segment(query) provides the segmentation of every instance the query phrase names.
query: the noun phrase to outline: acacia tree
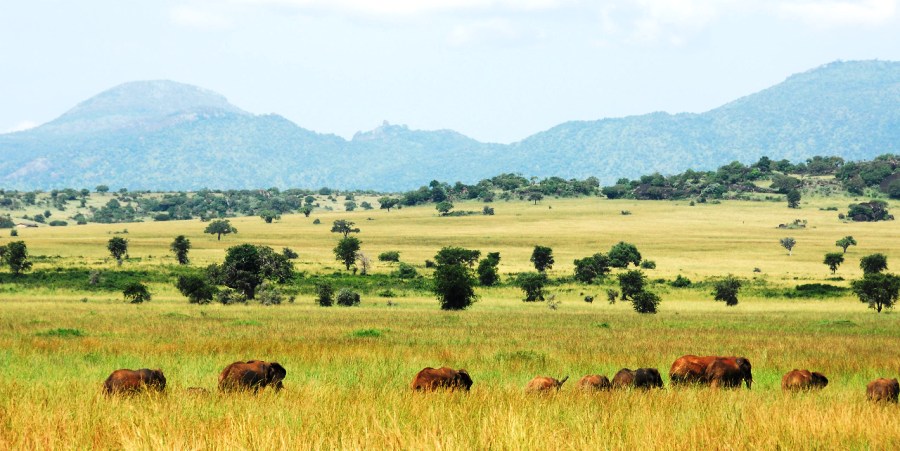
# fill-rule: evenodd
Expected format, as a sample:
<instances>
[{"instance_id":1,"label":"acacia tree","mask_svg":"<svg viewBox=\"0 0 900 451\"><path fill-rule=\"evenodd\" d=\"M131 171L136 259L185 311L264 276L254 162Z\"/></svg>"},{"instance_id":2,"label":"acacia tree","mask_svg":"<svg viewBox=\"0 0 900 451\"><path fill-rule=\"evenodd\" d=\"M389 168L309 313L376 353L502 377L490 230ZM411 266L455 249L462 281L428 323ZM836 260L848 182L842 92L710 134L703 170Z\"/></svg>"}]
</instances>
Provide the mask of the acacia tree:
<instances>
[{"instance_id":1,"label":"acacia tree","mask_svg":"<svg viewBox=\"0 0 900 451\"><path fill-rule=\"evenodd\" d=\"M796 240L792 237L785 237L780 240L780 245L789 251L789 256L791 256L793 247L796 245Z\"/></svg>"},{"instance_id":2,"label":"acacia tree","mask_svg":"<svg viewBox=\"0 0 900 451\"><path fill-rule=\"evenodd\" d=\"M541 201L542 200L544 196L541 192L535 191L529 193L528 198L529 201L533 201L535 206L539 201Z\"/></svg>"},{"instance_id":3,"label":"acacia tree","mask_svg":"<svg viewBox=\"0 0 900 451\"><path fill-rule=\"evenodd\" d=\"M546 274L543 272L525 272L517 274L516 283L524 292L526 296L524 302L545 301L543 288L548 280Z\"/></svg>"},{"instance_id":4,"label":"acacia tree","mask_svg":"<svg viewBox=\"0 0 900 451\"><path fill-rule=\"evenodd\" d=\"M737 295L742 285L742 281L730 274L728 276L714 283L714 301L724 301L727 306L734 306L738 304L738 299Z\"/></svg>"},{"instance_id":5,"label":"acacia tree","mask_svg":"<svg viewBox=\"0 0 900 451\"><path fill-rule=\"evenodd\" d=\"M497 268L500 261L500 252L490 252L484 259L480 260L476 271L477 271L479 281L482 286L494 286L499 280L499 274Z\"/></svg>"},{"instance_id":6,"label":"acacia tree","mask_svg":"<svg viewBox=\"0 0 900 451\"><path fill-rule=\"evenodd\" d=\"M356 261L358 251L360 250L361 242L357 237L346 236L341 239L333 250L336 260L340 261L345 264L346 270L350 270L351 265Z\"/></svg>"},{"instance_id":7,"label":"acacia tree","mask_svg":"<svg viewBox=\"0 0 900 451\"><path fill-rule=\"evenodd\" d=\"M175 255L177 260L180 265L187 265L189 262L188 253L192 246L190 240L183 235L178 235L170 245L170 249Z\"/></svg>"},{"instance_id":8,"label":"acacia tree","mask_svg":"<svg viewBox=\"0 0 900 451\"><path fill-rule=\"evenodd\" d=\"M360 233L360 228L354 228L355 222L350 221L341 219L342 220L335 220L332 227L331 232L336 233L341 233L345 239L348 237L350 233Z\"/></svg>"},{"instance_id":9,"label":"acacia tree","mask_svg":"<svg viewBox=\"0 0 900 451\"><path fill-rule=\"evenodd\" d=\"M575 269L574 272L575 279L587 284L591 284L595 279L602 278L610 271L609 259L603 253L597 253L592 256L574 260Z\"/></svg>"},{"instance_id":10,"label":"acacia tree","mask_svg":"<svg viewBox=\"0 0 900 451\"><path fill-rule=\"evenodd\" d=\"M642 271L638 270L631 270L617 275L621 291L621 299L625 300L643 291L646 282L646 278Z\"/></svg>"},{"instance_id":11,"label":"acacia tree","mask_svg":"<svg viewBox=\"0 0 900 451\"><path fill-rule=\"evenodd\" d=\"M846 236L834 242L836 246L841 247L843 253L847 253L846 252L849 246L853 245L853 246L857 245L856 240L851 236Z\"/></svg>"},{"instance_id":12,"label":"acacia tree","mask_svg":"<svg viewBox=\"0 0 900 451\"><path fill-rule=\"evenodd\" d=\"M6 246L0 247L0 255L4 264L6 264L14 275L18 275L25 271L31 270L32 262L28 261L28 256L27 247L24 241L9 242Z\"/></svg>"},{"instance_id":13,"label":"acacia tree","mask_svg":"<svg viewBox=\"0 0 900 451\"><path fill-rule=\"evenodd\" d=\"M642 258L641 254L633 244L620 241L611 248L607 255L608 257L610 266L617 268L626 268L631 263L636 266L640 265Z\"/></svg>"},{"instance_id":14,"label":"acacia tree","mask_svg":"<svg viewBox=\"0 0 900 451\"><path fill-rule=\"evenodd\" d=\"M844 261L844 257L842 253L827 253L824 258L823 263L829 267L833 274L835 274L838 268Z\"/></svg>"},{"instance_id":15,"label":"acacia tree","mask_svg":"<svg viewBox=\"0 0 900 451\"><path fill-rule=\"evenodd\" d=\"M874 309L879 313L885 308L891 308L896 304L900 290L900 277L892 274L880 273L867 273L862 279L851 282L851 288L855 294L859 297L860 301L868 304L870 308Z\"/></svg>"},{"instance_id":16,"label":"acacia tree","mask_svg":"<svg viewBox=\"0 0 900 451\"><path fill-rule=\"evenodd\" d=\"M863 270L864 274L874 274L879 273L887 269L887 258L884 254L876 253L861 258L860 263L860 268Z\"/></svg>"},{"instance_id":17,"label":"acacia tree","mask_svg":"<svg viewBox=\"0 0 900 451\"><path fill-rule=\"evenodd\" d=\"M796 189L792 189L786 195L787 199L787 203L789 208L795 209L799 208L801 197L800 191Z\"/></svg>"},{"instance_id":18,"label":"acacia tree","mask_svg":"<svg viewBox=\"0 0 900 451\"><path fill-rule=\"evenodd\" d=\"M474 290L475 278L472 272L472 266L480 255L479 251L453 247L445 247L438 252L435 257L437 264L435 268L433 290L436 295L443 310L464 310L476 301L478 297Z\"/></svg>"},{"instance_id":19,"label":"acacia tree","mask_svg":"<svg viewBox=\"0 0 900 451\"><path fill-rule=\"evenodd\" d=\"M445 216L449 214L449 213L454 207L453 203L445 200L437 203L435 207L441 216Z\"/></svg>"},{"instance_id":20,"label":"acacia tree","mask_svg":"<svg viewBox=\"0 0 900 451\"><path fill-rule=\"evenodd\" d=\"M548 269L552 269L554 262L554 258L552 254L552 249L549 247L537 245L535 246L532 254L530 260L534 265L535 269L542 273Z\"/></svg>"},{"instance_id":21,"label":"acacia tree","mask_svg":"<svg viewBox=\"0 0 900 451\"><path fill-rule=\"evenodd\" d=\"M238 232L236 228L231 225L229 220L225 219L221 219L219 220L214 220L208 224L204 231L204 233L217 235L217 240L221 240L221 236L229 234Z\"/></svg>"},{"instance_id":22,"label":"acacia tree","mask_svg":"<svg viewBox=\"0 0 900 451\"><path fill-rule=\"evenodd\" d=\"M143 284L139 282L132 282L125 286L123 293L125 300L133 304L146 302L151 300L152 296L148 288Z\"/></svg>"},{"instance_id":23,"label":"acacia tree","mask_svg":"<svg viewBox=\"0 0 900 451\"><path fill-rule=\"evenodd\" d=\"M389 213L392 208L397 206L400 202L400 199L396 198L386 197L382 197L378 199L380 205L380 209L386 209Z\"/></svg>"},{"instance_id":24,"label":"acacia tree","mask_svg":"<svg viewBox=\"0 0 900 451\"><path fill-rule=\"evenodd\" d=\"M107 248L113 258L116 259L119 264L121 264L123 257L127 256L128 246L128 240L124 238L118 237L113 237L108 241Z\"/></svg>"},{"instance_id":25,"label":"acacia tree","mask_svg":"<svg viewBox=\"0 0 900 451\"><path fill-rule=\"evenodd\" d=\"M242 293L247 300L255 297L257 287L265 280L272 280L279 283L285 283L293 277L293 264L284 255L277 253L270 247L247 244L230 247L226 252L226 258L222 265L211 265L207 270L207 275L209 279L225 285Z\"/></svg>"}]
</instances>

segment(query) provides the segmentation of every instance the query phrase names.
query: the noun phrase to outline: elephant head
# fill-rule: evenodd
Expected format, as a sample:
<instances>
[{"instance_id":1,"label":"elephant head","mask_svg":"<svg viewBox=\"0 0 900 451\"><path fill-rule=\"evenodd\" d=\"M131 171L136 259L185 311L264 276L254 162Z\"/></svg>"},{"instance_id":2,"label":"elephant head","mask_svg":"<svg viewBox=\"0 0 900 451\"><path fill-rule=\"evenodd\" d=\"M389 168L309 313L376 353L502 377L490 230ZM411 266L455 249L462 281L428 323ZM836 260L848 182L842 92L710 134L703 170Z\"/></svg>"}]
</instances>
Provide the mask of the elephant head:
<instances>
[{"instance_id":1,"label":"elephant head","mask_svg":"<svg viewBox=\"0 0 900 451\"><path fill-rule=\"evenodd\" d=\"M828 378L821 373L817 372L811 372L811 386L815 387L822 388L826 387L828 383Z\"/></svg>"},{"instance_id":2,"label":"elephant head","mask_svg":"<svg viewBox=\"0 0 900 451\"><path fill-rule=\"evenodd\" d=\"M634 386L644 388L662 388L664 385L659 371L655 368L640 368L634 371Z\"/></svg>"},{"instance_id":3,"label":"elephant head","mask_svg":"<svg viewBox=\"0 0 900 451\"><path fill-rule=\"evenodd\" d=\"M747 388L750 389L753 381L752 376L752 366L749 360L743 357L739 357L734 360L740 371L741 378L745 383ZM827 384L827 378L826 381ZM739 381L738 384L739 387Z\"/></svg>"},{"instance_id":4,"label":"elephant head","mask_svg":"<svg viewBox=\"0 0 900 451\"><path fill-rule=\"evenodd\" d=\"M460 369L457 373L454 383L455 385L464 389L465 390L469 390L473 384L473 381L468 373L466 369Z\"/></svg>"},{"instance_id":5,"label":"elephant head","mask_svg":"<svg viewBox=\"0 0 900 451\"><path fill-rule=\"evenodd\" d=\"M283 389L283 385L282 381L286 376L286 369L276 362L270 362L266 370L266 381L268 385L273 385L276 391Z\"/></svg>"}]
</instances>

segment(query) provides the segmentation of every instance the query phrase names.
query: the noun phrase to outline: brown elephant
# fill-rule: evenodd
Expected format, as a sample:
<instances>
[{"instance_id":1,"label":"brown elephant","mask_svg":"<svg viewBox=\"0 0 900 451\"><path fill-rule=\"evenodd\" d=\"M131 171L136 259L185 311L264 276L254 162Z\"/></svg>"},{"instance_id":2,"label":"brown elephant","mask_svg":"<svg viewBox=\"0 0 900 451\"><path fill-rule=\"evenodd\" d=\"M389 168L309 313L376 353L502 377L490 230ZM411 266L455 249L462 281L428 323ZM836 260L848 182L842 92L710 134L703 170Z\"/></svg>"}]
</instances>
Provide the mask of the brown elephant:
<instances>
[{"instance_id":1,"label":"brown elephant","mask_svg":"<svg viewBox=\"0 0 900 451\"><path fill-rule=\"evenodd\" d=\"M444 389L455 390L459 389L468 391L473 383L471 378L466 369L455 370L447 367L436 368L426 367L416 374L411 385L414 390L421 391L434 391L440 389Z\"/></svg>"},{"instance_id":2,"label":"brown elephant","mask_svg":"<svg viewBox=\"0 0 900 451\"><path fill-rule=\"evenodd\" d=\"M552 377L542 376L537 376L528 382L525 388L525 392L547 393L554 389L558 391L563 384L568 380L569 376L566 376L560 380L558 380Z\"/></svg>"},{"instance_id":3,"label":"brown elephant","mask_svg":"<svg viewBox=\"0 0 900 451\"><path fill-rule=\"evenodd\" d=\"M220 391L238 391L251 390L255 393L261 388L272 386L277 392L283 388L283 380L286 376L286 370L278 362L268 362L257 360L252 360L245 362L237 361L224 368L219 377L219 381L218 386Z\"/></svg>"},{"instance_id":4,"label":"brown elephant","mask_svg":"<svg viewBox=\"0 0 900 451\"><path fill-rule=\"evenodd\" d=\"M166 386L166 379L162 371L158 369L153 370L144 368L139 370L121 369L116 370L104 381L104 393L108 395L117 394L130 394L145 390L163 392Z\"/></svg>"},{"instance_id":5,"label":"brown elephant","mask_svg":"<svg viewBox=\"0 0 900 451\"><path fill-rule=\"evenodd\" d=\"M685 355L675 360L670 369L670 380L672 385L679 385L705 383L707 382L706 371L707 367L713 362L720 357L714 356L707 356Z\"/></svg>"},{"instance_id":6,"label":"brown elephant","mask_svg":"<svg viewBox=\"0 0 900 451\"><path fill-rule=\"evenodd\" d=\"M707 382L713 387L732 388L739 388L742 382L746 382L746 387L750 390L752 383L752 366L747 358L740 357L727 357L723 358L718 358L708 365L705 373Z\"/></svg>"},{"instance_id":7,"label":"brown elephant","mask_svg":"<svg viewBox=\"0 0 900 451\"><path fill-rule=\"evenodd\" d=\"M627 368L623 368L617 372L613 379L611 384L613 388L640 388L644 389L657 388L662 388L664 385L659 372L656 368L639 368L636 370L631 370Z\"/></svg>"},{"instance_id":8,"label":"brown elephant","mask_svg":"<svg viewBox=\"0 0 900 451\"><path fill-rule=\"evenodd\" d=\"M896 378L892 379L880 378L870 382L867 386L867 399L871 401L880 402L889 402L898 403L898 394L900 394L900 384Z\"/></svg>"},{"instance_id":9,"label":"brown elephant","mask_svg":"<svg viewBox=\"0 0 900 451\"><path fill-rule=\"evenodd\" d=\"M781 385L784 391L796 391L816 389L821 389L827 386L829 380L822 373L816 372L811 372L805 369L803 370L794 369L783 376Z\"/></svg>"},{"instance_id":10,"label":"brown elephant","mask_svg":"<svg viewBox=\"0 0 900 451\"><path fill-rule=\"evenodd\" d=\"M578 388L586 391L607 390L611 388L611 381L604 375L586 375L579 380L577 384Z\"/></svg>"}]
</instances>

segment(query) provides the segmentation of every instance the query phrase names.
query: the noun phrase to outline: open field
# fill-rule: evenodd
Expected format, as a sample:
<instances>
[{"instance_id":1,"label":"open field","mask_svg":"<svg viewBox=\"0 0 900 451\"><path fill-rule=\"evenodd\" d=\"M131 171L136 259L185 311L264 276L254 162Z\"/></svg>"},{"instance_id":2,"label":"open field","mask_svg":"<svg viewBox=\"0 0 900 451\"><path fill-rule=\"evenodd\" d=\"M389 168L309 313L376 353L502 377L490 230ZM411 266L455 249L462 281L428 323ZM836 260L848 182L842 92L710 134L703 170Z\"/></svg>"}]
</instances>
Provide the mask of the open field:
<instances>
[{"instance_id":1,"label":"open field","mask_svg":"<svg viewBox=\"0 0 900 451\"><path fill-rule=\"evenodd\" d=\"M429 206L392 211L318 212L309 218L293 214L271 225L250 217L231 220L240 232L216 242L199 221L78 226L19 230L35 260L35 271L87 267L108 272L139 269L151 274L154 301L140 305L123 304L120 293L0 284L0 448L244 448L582 449L661 448L769 449L773 448L884 449L900 448L900 406L867 404L864 384L876 377L900 377L900 315L893 311L876 314L849 294L823 299L788 299L765 293L805 283L844 285L861 275L858 258L878 251L887 255L892 270L900 260L900 228L893 222L859 224L837 221L837 212L818 209L833 206L844 211L851 198L817 198L792 211L781 202L725 202L718 205L585 199L495 203L496 215L441 218ZM550 277L570 277L573 259L605 251L620 239L634 244L658 269L645 271L650 279L673 279L679 273L697 282L731 273L753 281L733 308L712 301L708 286L680 289L654 283L663 300L657 315L637 315L627 303L607 304L604 292L612 283L589 287L567 282L548 288L562 302L558 310L521 302L521 291L509 285L478 291L482 299L465 312L442 312L428 292L398 289L401 296L390 300L365 291L360 308L318 308L303 290L294 303L269 308L257 304L191 306L165 279L175 263L167 247L177 233L193 240L192 266L221 262L227 247L243 242L295 249L301 256L294 266L308 277L343 270L330 253L337 236L329 232L331 221L343 218L357 222L364 250L374 261L380 252L393 250L427 276L423 262L446 244L500 253L503 275L530 269L529 254L536 243L552 247L557 260ZM666 376L673 359L686 354L744 355L754 364L753 390L670 389L646 392L577 393L573 381L589 372L612 376L620 367L657 367ZM278 361L289 371L282 394L222 395L214 392L218 373L229 362L252 358ZM166 395L107 399L99 387L113 369L138 367L163 368L169 383ZM470 393L413 394L407 385L422 366L468 368L475 382ZM781 375L796 367L825 372L831 383L821 392L784 396L779 387ZM572 377L555 396L526 396L521 387L535 374ZM836 281L821 260L845 234L854 236L860 244L849 249ZM119 269L105 251L105 241L126 228L131 259ZM790 258L777 240L793 235L798 243ZM806 230L779 230L777 224L806 219ZM194 385L214 391L208 396L187 395L183 390ZM394 267L376 261L374 273L390 273ZM461 203L457 209L480 210L480 204ZM581 301L585 294L598 295L592 305Z\"/></svg>"}]
</instances>

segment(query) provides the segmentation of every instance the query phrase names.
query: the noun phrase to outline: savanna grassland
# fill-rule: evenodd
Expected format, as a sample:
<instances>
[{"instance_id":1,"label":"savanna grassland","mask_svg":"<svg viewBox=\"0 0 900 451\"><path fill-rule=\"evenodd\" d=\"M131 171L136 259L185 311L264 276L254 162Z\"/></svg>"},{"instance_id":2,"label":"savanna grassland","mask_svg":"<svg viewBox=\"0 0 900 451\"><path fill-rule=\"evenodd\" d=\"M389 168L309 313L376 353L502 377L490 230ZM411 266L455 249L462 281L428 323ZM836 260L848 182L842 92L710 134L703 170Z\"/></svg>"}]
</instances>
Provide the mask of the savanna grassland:
<instances>
[{"instance_id":1,"label":"savanna grassland","mask_svg":"<svg viewBox=\"0 0 900 451\"><path fill-rule=\"evenodd\" d=\"M123 271L144 276L154 296L150 303L124 304L121 293L5 279L0 286L0 448L255 449L303 448L522 449L773 449L894 449L900 447L900 406L867 403L864 384L877 377L900 377L900 317L894 310L876 314L849 292L819 299L789 297L797 284L824 283L845 287L860 274L858 258L878 251L888 256L890 270L900 263L900 229L895 222L845 223L825 207L847 208L849 197L806 200L798 211L785 208L784 203L727 201L720 204L582 199L546 199L539 203L495 202L496 216L438 217L431 206L390 211L316 212L311 218L291 214L270 225L257 218L231 219L240 233L217 239L202 233L204 222L183 221L25 229L0 241L24 240L35 263L33 273L89 268L108 278ZM192 241L191 265L201 267L223 260L226 248L242 242L292 248L301 255L294 266L304 279L344 271L331 252L338 237L328 229L335 218L356 221L363 250L374 261L379 253L393 249L427 278L424 261L448 244L500 254L504 283L498 288L479 288L480 301L464 312L442 312L432 294L389 277L395 266L376 261L373 271L383 285L363 291L360 307L318 307L309 289L298 289L295 302L278 305L190 305L172 285L175 260L167 248L175 235L184 234ZM688 354L744 355L753 363L753 390L674 389L583 394L574 389L574 381L590 372L611 376L621 367L657 367L665 376L676 357ZM657 269L644 270L662 301L658 315L638 315L627 302L606 303L614 277L591 287L571 282L573 259L605 251L618 241L632 242ZM282 393L220 395L215 390L218 373L230 362L253 358L280 362L289 371ZM566 279L547 288L561 304L553 311L544 303L522 303L522 291L506 282L507 275L531 269L529 255L535 245L552 246L556 261L550 278ZM100 385L114 368L163 368L169 383L165 394L110 399L101 394ZM468 369L475 382L470 393L413 394L408 385L418 369L443 365ZM783 395L779 386L781 375L795 367L822 371L831 381L822 392ZM734 308L713 300L707 279L731 273L747 281ZM571 376L557 395L528 397L521 388L535 375ZM825 253L839 251L834 242L848 234L856 238L835 278L821 261ZM130 258L121 267L108 257L105 245L111 236L128 237ZM679 289L665 283L681 274L698 285ZM789 235L798 241L790 257L777 241ZM806 219L806 229L782 230L776 225ZM209 395L186 394L191 385L210 389ZM457 209L481 210L481 203L459 203ZM383 288L391 288L399 297L379 297Z\"/></svg>"}]
</instances>

